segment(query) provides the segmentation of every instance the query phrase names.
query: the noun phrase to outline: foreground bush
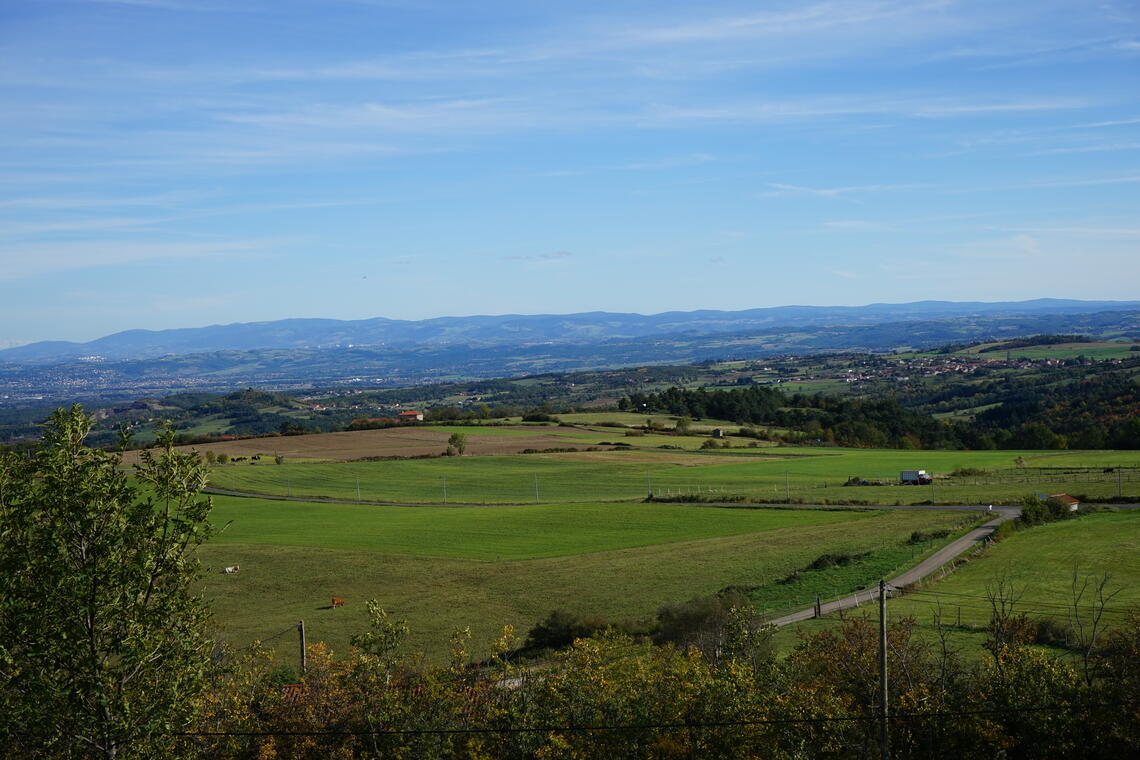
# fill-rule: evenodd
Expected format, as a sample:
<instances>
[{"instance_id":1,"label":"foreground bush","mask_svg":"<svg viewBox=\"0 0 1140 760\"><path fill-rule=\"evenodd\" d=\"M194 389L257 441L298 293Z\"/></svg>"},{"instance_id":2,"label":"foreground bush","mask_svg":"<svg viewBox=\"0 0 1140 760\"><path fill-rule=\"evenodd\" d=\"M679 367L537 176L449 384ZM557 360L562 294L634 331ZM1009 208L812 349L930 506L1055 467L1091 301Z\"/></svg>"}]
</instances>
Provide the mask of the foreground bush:
<instances>
[{"instance_id":1,"label":"foreground bush","mask_svg":"<svg viewBox=\"0 0 1140 760\"><path fill-rule=\"evenodd\" d=\"M212 758L751 758L878 757L878 621L851 617L830 630L805 636L787 660L778 661L763 647L755 658L726 640L718 663L694 647L685 649L608 631L578 640L540 665L519 667L504 656L514 647L509 629L494 645L500 656L476 667L465 660L466 633L453 638L453 661L448 667L428 667L420 661L393 658L392 637L378 654L357 650L339 659L321 645L311 647L309 672L292 688L271 684L267 665L257 677L232 680L201 725L241 735L191 737L196 754ZM1140 752L1140 724L1136 700L1140 695L1140 621L1135 616L1110 635L1095 661L1095 676L1089 683L1075 666L1016 639L990 642L993 654L974 666L967 664L952 650L918 638L913 619L898 620L888 628L891 755L901 758L1118 758Z\"/></svg>"}]
</instances>

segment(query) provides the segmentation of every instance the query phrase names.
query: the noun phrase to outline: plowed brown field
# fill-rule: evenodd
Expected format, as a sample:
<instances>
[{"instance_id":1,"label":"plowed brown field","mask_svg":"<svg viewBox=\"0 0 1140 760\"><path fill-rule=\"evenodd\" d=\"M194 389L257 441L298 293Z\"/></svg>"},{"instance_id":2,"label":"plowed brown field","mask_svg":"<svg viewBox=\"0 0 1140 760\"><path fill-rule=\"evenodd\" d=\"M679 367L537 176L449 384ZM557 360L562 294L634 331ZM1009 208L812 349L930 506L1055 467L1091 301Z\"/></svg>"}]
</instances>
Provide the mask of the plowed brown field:
<instances>
[{"instance_id":1,"label":"plowed brown field","mask_svg":"<svg viewBox=\"0 0 1140 760\"><path fill-rule=\"evenodd\" d=\"M277 454L292 458L346 461L377 456L413 456L442 453L446 448L451 431L422 427L399 427L385 429L274 437L204 443L177 447L181 450L211 451L226 454L231 457L261 455L267 458ZM519 431L522 435L479 434L477 430L467 435L466 455L513 454L529 448L538 449L561 447L584 448L604 440L611 434L599 433L597 441L581 440L582 430L568 427L553 427L538 429L531 427L510 427L497 429ZM128 452L124 459L128 463L137 462L137 452ZM574 433L576 438L566 436Z\"/></svg>"}]
</instances>

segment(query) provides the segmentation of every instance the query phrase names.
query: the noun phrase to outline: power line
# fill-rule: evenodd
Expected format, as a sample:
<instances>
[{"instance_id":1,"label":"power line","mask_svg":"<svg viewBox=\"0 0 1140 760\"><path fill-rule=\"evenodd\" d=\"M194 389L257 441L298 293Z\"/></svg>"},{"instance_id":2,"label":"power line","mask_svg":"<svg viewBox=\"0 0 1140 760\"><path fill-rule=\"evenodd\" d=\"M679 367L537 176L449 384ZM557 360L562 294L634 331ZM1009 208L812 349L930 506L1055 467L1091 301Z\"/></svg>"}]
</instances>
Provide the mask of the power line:
<instances>
[{"instance_id":1,"label":"power line","mask_svg":"<svg viewBox=\"0 0 1140 760\"><path fill-rule=\"evenodd\" d=\"M922 589L914 591L906 592L902 598L906 598L915 595L921 595L940 596L990 602L990 597L984 596ZM1134 608L1114 607L1107 606L1100 608L1095 604L1078 605L1078 609L1091 612L1100 609L1105 612L1120 614L1125 614L1138 611ZM1073 605L1064 603L1041 601L1034 601L1028 603L1034 608L1048 607L1070 611L1074 609ZM1015 598L1012 603L1014 607L1023 607L1027 606Z\"/></svg>"},{"instance_id":2,"label":"power line","mask_svg":"<svg viewBox=\"0 0 1140 760\"><path fill-rule=\"evenodd\" d=\"M620 731L625 730L648 730L733 727L740 726L807 724L878 721L881 716L873 715L827 716L741 720L677 722L635 724L558 725L444 728L385 729L269 731L213 731L171 732L166 735L191 737L198 736L348 736L481 734ZM998 708L920 713L891 713L889 719L903 721L1030 712L1073 711L1075 706L1062 704L1041 706L1013 706ZM1123 703L1081 704L1086 709L1117 707L1131 709L1134 705Z\"/></svg>"}]
</instances>

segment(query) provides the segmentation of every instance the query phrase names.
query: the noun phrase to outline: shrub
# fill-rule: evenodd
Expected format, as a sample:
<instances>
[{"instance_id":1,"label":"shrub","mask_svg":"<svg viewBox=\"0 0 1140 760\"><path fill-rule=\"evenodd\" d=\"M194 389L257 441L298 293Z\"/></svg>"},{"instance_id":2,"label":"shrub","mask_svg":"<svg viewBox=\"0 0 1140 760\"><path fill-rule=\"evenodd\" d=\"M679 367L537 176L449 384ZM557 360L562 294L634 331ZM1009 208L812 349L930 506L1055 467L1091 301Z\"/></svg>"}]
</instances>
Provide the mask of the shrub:
<instances>
[{"instance_id":1,"label":"shrub","mask_svg":"<svg viewBox=\"0 0 1140 760\"><path fill-rule=\"evenodd\" d=\"M536 411L532 411L523 415L522 420L524 422L560 422L559 418L546 412Z\"/></svg>"},{"instance_id":2,"label":"shrub","mask_svg":"<svg viewBox=\"0 0 1140 760\"><path fill-rule=\"evenodd\" d=\"M1050 618L1035 620L1033 642L1039 645L1063 648L1073 648L1076 638L1071 626Z\"/></svg>"},{"instance_id":3,"label":"shrub","mask_svg":"<svg viewBox=\"0 0 1140 760\"><path fill-rule=\"evenodd\" d=\"M583 618L561 609L556 609L529 631L525 646L534 649L557 649L568 645L578 638L587 638L607 626L599 617Z\"/></svg>"},{"instance_id":4,"label":"shrub","mask_svg":"<svg viewBox=\"0 0 1140 760\"><path fill-rule=\"evenodd\" d=\"M917 530L912 533L907 544L918 544L937 539L948 537L952 532L948 529L942 529L926 532Z\"/></svg>"}]
</instances>

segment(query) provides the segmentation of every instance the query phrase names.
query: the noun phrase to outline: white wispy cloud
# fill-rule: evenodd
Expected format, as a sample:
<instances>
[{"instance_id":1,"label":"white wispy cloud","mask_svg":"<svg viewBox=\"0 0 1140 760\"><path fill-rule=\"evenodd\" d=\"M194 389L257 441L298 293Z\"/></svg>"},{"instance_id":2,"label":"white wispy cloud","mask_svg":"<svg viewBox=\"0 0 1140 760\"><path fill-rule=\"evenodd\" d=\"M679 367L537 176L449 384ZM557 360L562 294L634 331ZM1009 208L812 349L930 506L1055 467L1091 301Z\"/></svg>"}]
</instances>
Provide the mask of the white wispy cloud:
<instances>
[{"instance_id":1,"label":"white wispy cloud","mask_svg":"<svg viewBox=\"0 0 1140 760\"><path fill-rule=\"evenodd\" d=\"M504 260L521 261L554 261L568 258L572 256L570 252L563 250L554 251L536 254L518 254L503 256Z\"/></svg>"},{"instance_id":2,"label":"white wispy cloud","mask_svg":"<svg viewBox=\"0 0 1140 760\"><path fill-rule=\"evenodd\" d=\"M1140 237L1140 227L1099 226L1095 225L1073 226L1002 226L1001 229L1011 232L1028 234L1038 236L1054 234L1059 235L1098 238L1129 238Z\"/></svg>"},{"instance_id":3,"label":"white wispy cloud","mask_svg":"<svg viewBox=\"0 0 1140 760\"><path fill-rule=\"evenodd\" d=\"M881 231L894 229L893 226L885 223L860 220L835 220L823 222L823 226L828 228L837 229L863 231Z\"/></svg>"},{"instance_id":4,"label":"white wispy cloud","mask_svg":"<svg viewBox=\"0 0 1140 760\"><path fill-rule=\"evenodd\" d=\"M969 259L982 259L990 261L1001 259L1007 259L1028 260L1040 257L1042 252L1039 236L1023 233L1019 233L1008 237L971 242L957 246L955 252L958 257Z\"/></svg>"},{"instance_id":5,"label":"white wispy cloud","mask_svg":"<svg viewBox=\"0 0 1140 760\"><path fill-rule=\"evenodd\" d=\"M1140 183L1140 174L1130 174L1111 177L1087 178L1079 178L1047 180L1015 184L1007 187L1022 189L1047 188L1067 188Z\"/></svg>"},{"instance_id":6,"label":"white wispy cloud","mask_svg":"<svg viewBox=\"0 0 1140 760\"><path fill-rule=\"evenodd\" d=\"M286 241L279 239L230 240L195 243L186 242L119 240L60 242L37 242L0 246L0 259L6 263L0 270L0 281L21 279L32 276L64 271L109 267L173 259L209 258L226 255L255 255L267 253L276 245Z\"/></svg>"},{"instance_id":7,"label":"white wispy cloud","mask_svg":"<svg viewBox=\"0 0 1140 760\"><path fill-rule=\"evenodd\" d=\"M924 184L886 184L833 187L821 188L779 183L767 183L772 190L762 195L770 197L785 195L803 195L827 198L838 198L855 194L900 191L905 191L930 187Z\"/></svg>"},{"instance_id":8,"label":"white wispy cloud","mask_svg":"<svg viewBox=\"0 0 1140 760\"><path fill-rule=\"evenodd\" d=\"M1078 153L1123 151L1140 149L1140 142L1109 142L1103 143L1075 146L1061 147L1040 150L1027 153L1024 155L1031 156L1060 155Z\"/></svg>"},{"instance_id":9,"label":"white wispy cloud","mask_svg":"<svg viewBox=\"0 0 1140 760\"><path fill-rule=\"evenodd\" d=\"M697 166L714 162L718 160L715 155L706 153L689 154L663 157L623 163L594 165L575 169L570 169L541 172L541 176L573 176L602 171L638 171L668 169Z\"/></svg>"},{"instance_id":10,"label":"white wispy cloud","mask_svg":"<svg viewBox=\"0 0 1140 760\"><path fill-rule=\"evenodd\" d=\"M648 124L666 124L704 122L750 123L769 123L837 119L862 116L888 116L917 119L938 119L995 114L1025 113L1088 108L1096 102L1086 97L1061 97L1017 100L968 100L945 97L923 97L899 98L877 93L870 93L862 97L804 98L797 99L745 101L697 106L656 106L644 120Z\"/></svg>"},{"instance_id":11,"label":"white wispy cloud","mask_svg":"<svg viewBox=\"0 0 1140 760\"><path fill-rule=\"evenodd\" d=\"M154 195L136 196L69 197L24 197L0 199L0 209L13 209L46 210L52 211L131 206L146 207L169 207L180 204L196 196L184 193L159 193Z\"/></svg>"}]
</instances>

